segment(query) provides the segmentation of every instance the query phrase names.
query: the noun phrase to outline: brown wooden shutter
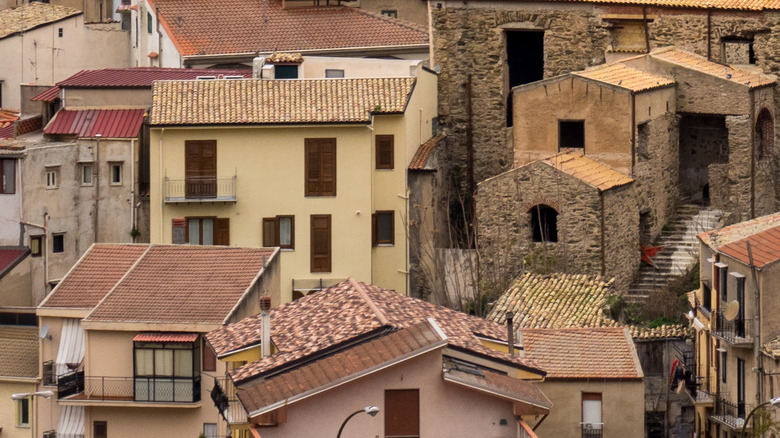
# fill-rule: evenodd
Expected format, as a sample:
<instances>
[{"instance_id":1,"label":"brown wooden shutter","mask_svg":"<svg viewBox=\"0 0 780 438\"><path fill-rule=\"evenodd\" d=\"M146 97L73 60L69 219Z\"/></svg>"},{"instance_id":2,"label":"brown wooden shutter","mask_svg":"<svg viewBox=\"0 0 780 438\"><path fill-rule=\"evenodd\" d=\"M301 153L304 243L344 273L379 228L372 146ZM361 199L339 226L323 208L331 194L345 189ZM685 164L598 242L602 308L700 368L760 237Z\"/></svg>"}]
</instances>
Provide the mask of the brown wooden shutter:
<instances>
[{"instance_id":1,"label":"brown wooden shutter","mask_svg":"<svg viewBox=\"0 0 780 438\"><path fill-rule=\"evenodd\" d=\"M375 139L376 147L376 169L394 169L394 135L377 135Z\"/></svg>"},{"instance_id":2,"label":"brown wooden shutter","mask_svg":"<svg viewBox=\"0 0 780 438\"><path fill-rule=\"evenodd\" d=\"M107 438L107 421L93 421L93 438Z\"/></svg>"},{"instance_id":3,"label":"brown wooden shutter","mask_svg":"<svg viewBox=\"0 0 780 438\"><path fill-rule=\"evenodd\" d=\"M336 139L306 139L305 142L305 196L336 196Z\"/></svg>"},{"instance_id":4,"label":"brown wooden shutter","mask_svg":"<svg viewBox=\"0 0 780 438\"><path fill-rule=\"evenodd\" d=\"M213 241L214 245L218 245L229 246L230 242L229 235L230 237L229 224L229 218L214 218L214 237Z\"/></svg>"},{"instance_id":5,"label":"brown wooden shutter","mask_svg":"<svg viewBox=\"0 0 780 438\"><path fill-rule=\"evenodd\" d=\"M331 272L331 215L311 215L311 272Z\"/></svg>"},{"instance_id":6,"label":"brown wooden shutter","mask_svg":"<svg viewBox=\"0 0 780 438\"><path fill-rule=\"evenodd\" d=\"M385 390L385 437L419 437L419 389L406 389L404 390Z\"/></svg>"},{"instance_id":7,"label":"brown wooden shutter","mask_svg":"<svg viewBox=\"0 0 780 438\"><path fill-rule=\"evenodd\" d=\"M317 196L320 192L320 143L315 139L305 139L305 173L306 177L305 186L305 196Z\"/></svg>"},{"instance_id":8,"label":"brown wooden shutter","mask_svg":"<svg viewBox=\"0 0 780 438\"><path fill-rule=\"evenodd\" d=\"M378 242L378 217L377 213L373 213L372 216L372 227L371 232L372 246L376 246Z\"/></svg>"},{"instance_id":9,"label":"brown wooden shutter","mask_svg":"<svg viewBox=\"0 0 780 438\"><path fill-rule=\"evenodd\" d=\"M321 195L326 196L336 196L336 139L322 139L321 144Z\"/></svg>"},{"instance_id":10,"label":"brown wooden shutter","mask_svg":"<svg viewBox=\"0 0 780 438\"><path fill-rule=\"evenodd\" d=\"M172 244L183 244L187 243L187 223L186 218L172 218Z\"/></svg>"},{"instance_id":11,"label":"brown wooden shutter","mask_svg":"<svg viewBox=\"0 0 780 438\"><path fill-rule=\"evenodd\" d=\"M279 245L278 238L278 223L277 218L263 218L262 225L262 230L263 234L262 238L264 247L271 247Z\"/></svg>"},{"instance_id":12,"label":"brown wooden shutter","mask_svg":"<svg viewBox=\"0 0 780 438\"><path fill-rule=\"evenodd\" d=\"M216 364L217 360L214 352L210 346L204 341L203 346L203 371L216 371Z\"/></svg>"},{"instance_id":13,"label":"brown wooden shutter","mask_svg":"<svg viewBox=\"0 0 780 438\"><path fill-rule=\"evenodd\" d=\"M189 198L210 197L216 197L217 144L215 140L189 140L185 142L185 196Z\"/></svg>"}]
</instances>

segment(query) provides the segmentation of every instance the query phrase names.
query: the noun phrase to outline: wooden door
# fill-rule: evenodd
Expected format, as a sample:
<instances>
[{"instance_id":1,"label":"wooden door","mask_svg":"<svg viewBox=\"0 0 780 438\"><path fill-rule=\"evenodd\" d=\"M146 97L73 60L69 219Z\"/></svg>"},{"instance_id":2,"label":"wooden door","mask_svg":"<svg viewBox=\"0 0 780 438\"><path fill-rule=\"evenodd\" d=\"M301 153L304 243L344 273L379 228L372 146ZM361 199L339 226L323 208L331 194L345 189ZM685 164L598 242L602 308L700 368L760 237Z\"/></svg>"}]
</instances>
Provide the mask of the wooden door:
<instances>
[{"instance_id":1,"label":"wooden door","mask_svg":"<svg viewBox=\"0 0 780 438\"><path fill-rule=\"evenodd\" d=\"M217 159L216 148L216 140L185 141L185 196L188 198L212 198L217 196L216 159Z\"/></svg>"}]
</instances>

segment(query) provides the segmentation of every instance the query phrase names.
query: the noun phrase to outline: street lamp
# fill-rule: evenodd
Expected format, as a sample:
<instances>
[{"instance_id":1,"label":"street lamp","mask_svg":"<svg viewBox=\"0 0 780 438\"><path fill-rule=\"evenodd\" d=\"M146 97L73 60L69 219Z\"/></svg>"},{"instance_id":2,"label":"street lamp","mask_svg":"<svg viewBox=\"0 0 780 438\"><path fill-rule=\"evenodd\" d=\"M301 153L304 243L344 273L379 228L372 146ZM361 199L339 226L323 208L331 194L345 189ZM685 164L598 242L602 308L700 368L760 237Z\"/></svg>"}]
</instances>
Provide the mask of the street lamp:
<instances>
[{"instance_id":1,"label":"street lamp","mask_svg":"<svg viewBox=\"0 0 780 438\"><path fill-rule=\"evenodd\" d=\"M343 430L346 424L350 419L356 415L364 412L370 416L375 417L379 411L379 408L375 406L368 406L364 408L354 412L347 417L341 425L336 438L340 438Z\"/></svg>"},{"instance_id":2,"label":"street lamp","mask_svg":"<svg viewBox=\"0 0 780 438\"><path fill-rule=\"evenodd\" d=\"M35 397L51 398L54 394L51 390L47 390L28 393L20 393L12 394L11 398L14 401L18 401L29 398L32 399ZM30 411L30 421L32 425L31 430L33 438L35 438L35 428L36 420L34 415L35 409L34 404L29 407Z\"/></svg>"},{"instance_id":3,"label":"street lamp","mask_svg":"<svg viewBox=\"0 0 780 438\"><path fill-rule=\"evenodd\" d=\"M777 406L780 402L780 397L776 397L766 402L764 402L758 405L752 410L750 412L744 421L741 433L741 437L743 438L745 437L746 429L748 422L753 415L758 409L768 405Z\"/></svg>"}]
</instances>

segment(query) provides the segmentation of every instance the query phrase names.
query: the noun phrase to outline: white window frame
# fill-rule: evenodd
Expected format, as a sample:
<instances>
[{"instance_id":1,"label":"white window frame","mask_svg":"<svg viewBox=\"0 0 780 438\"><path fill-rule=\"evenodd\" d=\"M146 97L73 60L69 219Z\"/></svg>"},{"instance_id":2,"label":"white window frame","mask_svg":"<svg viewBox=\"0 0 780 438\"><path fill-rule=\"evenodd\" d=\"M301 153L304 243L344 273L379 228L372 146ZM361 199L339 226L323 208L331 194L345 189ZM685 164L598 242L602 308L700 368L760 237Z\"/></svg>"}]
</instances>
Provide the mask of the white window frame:
<instances>
[{"instance_id":1,"label":"white window frame","mask_svg":"<svg viewBox=\"0 0 780 438\"><path fill-rule=\"evenodd\" d=\"M119 186L123 184L123 162L109 162L109 179L110 185ZM115 177L114 170L116 167L118 170L118 180L114 179L114 175Z\"/></svg>"},{"instance_id":2,"label":"white window frame","mask_svg":"<svg viewBox=\"0 0 780 438\"><path fill-rule=\"evenodd\" d=\"M59 174L60 166L50 166L46 167L45 174L45 187L48 189L59 189Z\"/></svg>"},{"instance_id":3,"label":"white window frame","mask_svg":"<svg viewBox=\"0 0 780 438\"><path fill-rule=\"evenodd\" d=\"M80 181L82 186L92 186L94 182L93 165L90 161L90 163L85 163L81 164L80 169Z\"/></svg>"}]
</instances>

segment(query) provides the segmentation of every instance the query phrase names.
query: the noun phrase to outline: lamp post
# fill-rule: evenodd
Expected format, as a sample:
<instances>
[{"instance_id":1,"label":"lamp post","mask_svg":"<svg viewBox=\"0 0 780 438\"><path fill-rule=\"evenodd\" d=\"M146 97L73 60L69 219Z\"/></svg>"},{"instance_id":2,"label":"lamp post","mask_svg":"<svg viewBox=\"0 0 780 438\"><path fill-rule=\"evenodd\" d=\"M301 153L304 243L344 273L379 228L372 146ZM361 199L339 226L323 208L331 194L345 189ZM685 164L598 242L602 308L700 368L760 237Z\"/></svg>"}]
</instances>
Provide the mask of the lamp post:
<instances>
[{"instance_id":1,"label":"lamp post","mask_svg":"<svg viewBox=\"0 0 780 438\"><path fill-rule=\"evenodd\" d=\"M32 400L36 397L52 398L53 392L49 390L45 390L29 393L20 393L12 394L12 401L19 401L28 398ZM30 417L32 437L35 438L35 430L36 420L34 414L35 410L34 406L30 406Z\"/></svg>"},{"instance_id":2,"label":"lamp post","mask_svg":"<svg viewBox=\"0 0 780 438\"><path fill-rule=\"evenodd\" d=\"M379 408L375 406L368 406L364 408L354 412L347 417L341 425L336 438L340 438L343 430L346 424L350 419L356 415L364 412L372 417L376 416L379 411Z\"/></svg>"},{"instance_id":3,"label":"lamp post","mask_svg":"<svg viewBox=\"0 0 780 438\"><path fill-rule=\"evenodd\" d=\"M780 404L780 397L776 397L766 402L764 402L758 405L752 410L750 412L745 419L742 429L741 433L741 437L743 438L745 437L746 429L748 422L753 415L758 409L768 405L776 406L776 405Z\"/></svg>"}]
</instances>

